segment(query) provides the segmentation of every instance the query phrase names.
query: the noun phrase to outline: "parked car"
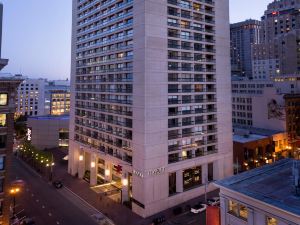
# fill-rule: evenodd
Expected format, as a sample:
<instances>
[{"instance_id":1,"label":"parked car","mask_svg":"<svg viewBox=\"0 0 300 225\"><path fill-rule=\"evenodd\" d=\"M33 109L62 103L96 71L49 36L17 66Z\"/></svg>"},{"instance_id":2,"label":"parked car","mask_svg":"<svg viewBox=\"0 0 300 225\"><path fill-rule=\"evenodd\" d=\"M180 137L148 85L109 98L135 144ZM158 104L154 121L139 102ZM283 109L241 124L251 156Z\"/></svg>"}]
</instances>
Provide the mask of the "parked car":
<instances>
[{"instance_id":1,"label":"parked car","mask_svg":"<svg viewBox=\"0 0 300 225\"><path fill-rule=\"evenodd\" d=\"M200 203L195 205L191 208L191 212L195 214L201 213L202 212L206 210L207 206L206 204Z\"/></svg>"},{"instance_id":2,"label":"parked car","mask_svg":"<svg viewBox=\"0 0 300 225\"><path fill-rule=\"evenodd\" d=\"M208 205L215 206L219 205L220 203L220 198L218 197L212 197L214 198L207 199L207 201Z\"/></svg>"},{"instance_id":3,"label":"parked car","mask_svg":"<svg viewBox=\"0 0 300 225\"><path fill-rule=\"evenodd\" d=\"M164 223L166 220L165 216L163 215L154 219L152 220L154 221L152 221L154 225L156 225Z\"/></svg>"},{"instance_id":4,"label":"parked car","mask_svg":"<svg viewBox=\"0 0 300 225\"><path fill-rule=\"evenodd\" d=\"M55 188L59 189L63 187L63 186L62 182L57 180L58 181L53 181L53 183L52 183Z\"/></svg>"},{"instance_id":5,"label":"parked car","mask_svg":"<svg viewBox=\"0 0 300 225\"><path fill-rule=\"evenodd\" d=\"M25 218L21 223L21 225L35 225L36 224L32 218Z\"/></svg>"}]
</instances>

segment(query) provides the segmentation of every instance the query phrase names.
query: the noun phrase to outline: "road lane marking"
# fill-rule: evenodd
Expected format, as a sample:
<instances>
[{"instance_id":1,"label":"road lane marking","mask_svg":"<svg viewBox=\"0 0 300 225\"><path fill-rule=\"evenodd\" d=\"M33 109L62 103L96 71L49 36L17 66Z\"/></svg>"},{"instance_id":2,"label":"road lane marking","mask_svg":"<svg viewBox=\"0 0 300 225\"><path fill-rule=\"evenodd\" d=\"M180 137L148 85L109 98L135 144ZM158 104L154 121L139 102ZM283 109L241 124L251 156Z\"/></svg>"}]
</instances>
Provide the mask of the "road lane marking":
<instances>
[{"instance_id":1,"label":"road lane marking","mask_svg":"<svg viewBox=\"0 0 300 225\"><path fill-rule=\"evenodd\" d=\"M36 202L39 202L39 199L36 199Z\"/></svg>"},{"instance_id":2,"label":"road lane marking","mask_svg":"<svg viewBox=\"0 0 300 225\"><path fill-rule=\"evenodd\" d=\"M59 225L60 224L58 221L55 223Z\"/></svg>"},{"instance_id":3,"label":"road lane marking","mask_svg":"<svg viewBox=\"0 0 300 225\"><path fill-rule=\"evenodd\" d=\"M45 207L43 204L42 208L44 209Z\"/></svg>"},{"instance_id":4,"label":"road lane marking","mask_svg":"<svg viewBox=\"0 0 300 225\"><path fill-rule=\"evenodd\" d=\"M49 212L48 215L51 216L53 215Z\"/></svg>"}]
</instances>

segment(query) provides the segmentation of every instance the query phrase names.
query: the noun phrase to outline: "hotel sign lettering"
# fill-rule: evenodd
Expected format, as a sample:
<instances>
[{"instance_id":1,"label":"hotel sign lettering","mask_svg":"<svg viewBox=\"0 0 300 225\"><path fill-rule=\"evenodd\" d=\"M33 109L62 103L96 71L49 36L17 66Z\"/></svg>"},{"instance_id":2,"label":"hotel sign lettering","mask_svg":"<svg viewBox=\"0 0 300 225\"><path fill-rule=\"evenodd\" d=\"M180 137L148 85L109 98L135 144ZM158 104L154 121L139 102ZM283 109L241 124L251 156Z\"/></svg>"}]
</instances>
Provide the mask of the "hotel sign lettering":
<instances>
[{"instance_id":1,"label":"hotel sign lettering","mask_svg":"<svg viewBox=\"0 0 300 225\"><path fill-rule=\"evenodd\" d=\"M133 170L133 174L139 177L144 178L144 174L148 175L149 176L155 176L160 175L165 172L165 167L162 167L158 168L149 170L144 173L145 172L136 171L138 170Z\"/></svg>"}]
</instances>

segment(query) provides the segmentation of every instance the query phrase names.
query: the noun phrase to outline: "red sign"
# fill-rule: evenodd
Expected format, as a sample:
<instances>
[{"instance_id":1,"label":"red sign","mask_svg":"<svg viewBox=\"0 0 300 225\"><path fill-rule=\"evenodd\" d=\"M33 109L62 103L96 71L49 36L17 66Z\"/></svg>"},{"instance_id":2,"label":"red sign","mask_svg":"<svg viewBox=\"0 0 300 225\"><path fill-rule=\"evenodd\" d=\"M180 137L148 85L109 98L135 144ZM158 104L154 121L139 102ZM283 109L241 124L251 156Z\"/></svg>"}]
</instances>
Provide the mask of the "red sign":
<instances>
[{"instance_id":1,"label":"red sign","mask_svg":"<svg viewBox=\"0 0 300 225\"><path fill-rule=\"evenodd\" d=\"M207 206L206 213L206 225L221 225L220 216L220 208L216 206Z\"/></svg>"},{"instance_id":2,"label":"red sign","mask_svg":"<svg viewBox=\"0 0 300 225\"><path fill-rule=\"evenodd\" d=\"M116 166L115 164L114 167L117 173L121 174L122 172L122 166L118 165Z\"/></svg>"}]
</instances>

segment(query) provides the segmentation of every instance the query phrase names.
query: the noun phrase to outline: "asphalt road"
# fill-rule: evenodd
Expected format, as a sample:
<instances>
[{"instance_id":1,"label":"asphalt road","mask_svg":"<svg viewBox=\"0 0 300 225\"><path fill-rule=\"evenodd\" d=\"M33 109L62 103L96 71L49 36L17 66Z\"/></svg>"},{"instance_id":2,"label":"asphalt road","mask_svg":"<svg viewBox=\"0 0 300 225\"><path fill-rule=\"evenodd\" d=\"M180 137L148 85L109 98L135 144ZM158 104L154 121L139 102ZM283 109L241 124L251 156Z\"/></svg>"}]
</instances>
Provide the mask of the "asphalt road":
<instances>
[{"instance_id":1,"label":"asphalt road","mask_svg":"<svg viewBox=\"0 0 300 225\"><path fill-rule=\"evenodd\" d=\"M163 225L206 225L206 221L205 212L202 212L198 214L194 214L190 212L186 212L164 223Z\"/></svg>"},{"instance_id":2,"label":"asphalt road","mask_svg":"<svg viewBox=\"0 0 300 225\"><path fill-rule=\"evenodd\" d=\"M98 212L65 188L58 190L53 187L53 186L43 179L23 162L20 161L14 157L12 164L12 171L11 175L13 179L21 179L25 181L25 186L16 199L16 213L24 209L22 213L34 219L37 225L96 225L97 223L90 216Z\"/></svg>"}]
</instances>

